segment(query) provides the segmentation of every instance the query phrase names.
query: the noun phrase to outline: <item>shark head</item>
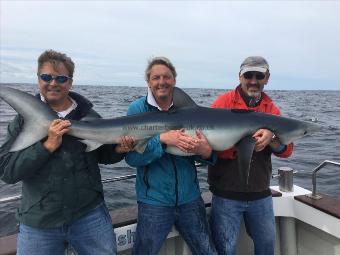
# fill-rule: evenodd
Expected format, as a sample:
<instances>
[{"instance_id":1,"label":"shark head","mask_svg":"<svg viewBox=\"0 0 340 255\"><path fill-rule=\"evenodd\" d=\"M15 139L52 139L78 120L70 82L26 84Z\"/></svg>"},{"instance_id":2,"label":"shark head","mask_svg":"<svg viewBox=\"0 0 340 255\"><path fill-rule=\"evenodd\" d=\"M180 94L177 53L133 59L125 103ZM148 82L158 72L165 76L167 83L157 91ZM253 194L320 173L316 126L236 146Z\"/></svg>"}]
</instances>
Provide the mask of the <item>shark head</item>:
<instances>
[{"instance_id":1,"label":"shark head","mask_svg":"<svg viewBox=\"0 0 340 255\"><path fill-rule=\"evenodd\" d=\"M304 121L294 120L291 119L285 126L282 130L275 134L279 137L279 138L282 143L287 145L288 144L293 142L298 139L311 134L317 132L321 130L321 126L315 123L311 122Z\"/></svg>"}]
</instances>

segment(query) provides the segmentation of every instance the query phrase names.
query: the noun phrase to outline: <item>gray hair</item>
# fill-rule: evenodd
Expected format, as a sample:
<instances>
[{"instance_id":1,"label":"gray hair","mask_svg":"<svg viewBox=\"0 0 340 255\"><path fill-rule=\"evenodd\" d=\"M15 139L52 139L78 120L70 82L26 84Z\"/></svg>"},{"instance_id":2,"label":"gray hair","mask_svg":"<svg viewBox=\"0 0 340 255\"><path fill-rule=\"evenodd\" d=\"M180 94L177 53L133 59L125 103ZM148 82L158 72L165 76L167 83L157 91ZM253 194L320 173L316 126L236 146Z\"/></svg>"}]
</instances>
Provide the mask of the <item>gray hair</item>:
<instances>
[{"instance_id":1,"label":"gray hair","mask_svg":"<svg viewBox=\"0 0 340 255\"><path fill-rule=\"evenodd\" d=\"M169 59L165 57L154 57L148 61L148 63L147 67L145 71L145 80L149 82L151 70L154 65L163 65L169 68L173 75L175 79L177 75L177 73L175 68Z\"/></svg>"},{"instance_id":2,"label":"gray hair","mask_svg":"<svg viewBox=\"0 0 340 255\"><path fill-rule=\"evenodd\" d=\"M65 67L69 73L68 75L72 78L74 73L74 69L75 67L74 63L71 58L66 55L66 54L52 50L50 50L52 49L44 51L39 57L38 60L38 73L42 67L46 62L50 63L53 67L55 70L57 66L60 63L64 64Z\"/></svg>"}]
</instances>

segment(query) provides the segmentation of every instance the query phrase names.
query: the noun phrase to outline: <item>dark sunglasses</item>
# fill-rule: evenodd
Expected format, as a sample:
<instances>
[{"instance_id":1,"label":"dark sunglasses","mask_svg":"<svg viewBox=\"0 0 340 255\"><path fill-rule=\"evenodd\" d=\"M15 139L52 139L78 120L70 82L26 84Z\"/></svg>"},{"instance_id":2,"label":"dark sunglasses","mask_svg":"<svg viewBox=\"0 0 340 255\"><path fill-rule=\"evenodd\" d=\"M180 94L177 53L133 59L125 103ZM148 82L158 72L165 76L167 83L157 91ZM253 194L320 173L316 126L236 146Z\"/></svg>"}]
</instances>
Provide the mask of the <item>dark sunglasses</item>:
<instances>
[{"instance_id":1,"label":"dark sunglasses","mask_svg":"<svg viewBox=\"0 0 340 255\"><path fill-rule=\"evenodd\" d=\"M243 75L245 79L249 80L253 78L254 74L256 78L258 80L263 80L265 78L266 74L261 72L251 71L247 72L246 71Z\"/></svg>"},{"instance_id":2,"label":"dark sunglasses","mask_svg":"<svg viewBox=\"0 0 340 255\"><path fill-rule=\"evenodd\" d=\"M54 79L58 84L61 84L66 82L70 79L71 79L73 78L63 75L61 75L53 76L49 74L38 74L39 77L42 81L50 83L48 82L50 82Z\"/></svg>"}]
</instances>

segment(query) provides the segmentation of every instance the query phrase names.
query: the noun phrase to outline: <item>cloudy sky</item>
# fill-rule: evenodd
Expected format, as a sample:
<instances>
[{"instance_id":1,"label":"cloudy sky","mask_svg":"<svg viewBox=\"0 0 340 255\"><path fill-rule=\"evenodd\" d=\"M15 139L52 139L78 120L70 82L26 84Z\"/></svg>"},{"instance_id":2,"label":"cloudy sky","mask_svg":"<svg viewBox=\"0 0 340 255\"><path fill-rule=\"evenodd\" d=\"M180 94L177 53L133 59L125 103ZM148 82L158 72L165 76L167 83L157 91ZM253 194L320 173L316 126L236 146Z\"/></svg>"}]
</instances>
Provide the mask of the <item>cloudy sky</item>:
<instances>
[{"instance_id":1,"label":"cloudy sky","mask_svg":"<svg viewBox=\"0 0 340 255\"><path fill-rule=\"evenodd\" d=\"M171 59L178 71L177 85L181 87L232 88L237 85L239 66L243 59L250 55L263 55L268 61L271 68L271 78L267 89L297 89L302 90L325 89L340 90L340 79L336 77L340 67L340 2L334 1L12 1L0 0L0 82L36 83L36 60L43 50L52 49L67 53L76 63L74 84L144 86L143 73L148 59L154 56L166 56Z\"/></svg>"}]
</instances>

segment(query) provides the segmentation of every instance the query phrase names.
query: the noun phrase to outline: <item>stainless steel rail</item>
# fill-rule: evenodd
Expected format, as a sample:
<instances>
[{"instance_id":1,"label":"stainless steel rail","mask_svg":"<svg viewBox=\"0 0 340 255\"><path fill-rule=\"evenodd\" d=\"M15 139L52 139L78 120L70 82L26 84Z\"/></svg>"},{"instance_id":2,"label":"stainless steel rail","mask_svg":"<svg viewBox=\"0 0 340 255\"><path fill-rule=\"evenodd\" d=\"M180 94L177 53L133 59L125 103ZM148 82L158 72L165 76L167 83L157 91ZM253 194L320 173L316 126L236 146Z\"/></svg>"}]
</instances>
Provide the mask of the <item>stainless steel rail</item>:
<instances>
[{"instance_id":1,"label":"stainless steel rail","mask_svg":"<svg viewBox=\"0 0 340 255\"><path fill-rule=\"evenodd\" d=\"M130 175L121 176L117 177L114 177L106 179L103 179L102 182L103 184L113 182L124 180L132 179L136 178L136 174L132 174Z\"/></svg>"},{"instance_id":2,"label":"stainless steel rail","mask_svg":"<svg viewBox=\"0 0 340 255\"><path fill-rule=\"evenodd\" d=\"M320 170L327 165L332 164L330 165L335 165L340 167L340 163L338 162L328 160L324 160L320 165L316 167L313 171L312 179L313 189L311 194L305 195L313 199L321 199L322 197L322 196L316 193L316 173Z\"/></svg>"},{"instance_id":3,"label":"stainless steel rail","mask_svg":"<svg viewBox=\"0 0 340 255\"><path fill-rule=\"evenodd\" d=\"M115 177L104 179L102 181L103 184L113 182L125 180L136 178L136 174L130 174L132 175L127 175L123 176ZM14 196L7 197L3 198L0 198L0 204L5 203L13 202L16 201L20 200L22 196L20 195L16 195Z\"/></svg>"}]
</instances>

